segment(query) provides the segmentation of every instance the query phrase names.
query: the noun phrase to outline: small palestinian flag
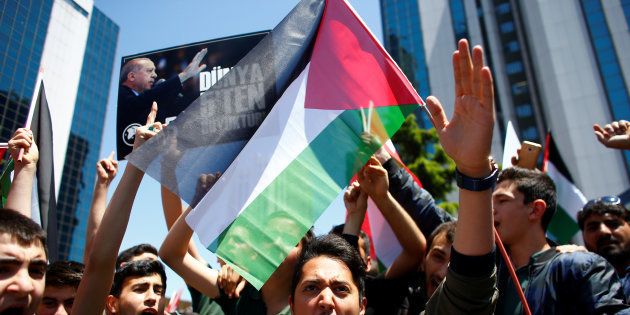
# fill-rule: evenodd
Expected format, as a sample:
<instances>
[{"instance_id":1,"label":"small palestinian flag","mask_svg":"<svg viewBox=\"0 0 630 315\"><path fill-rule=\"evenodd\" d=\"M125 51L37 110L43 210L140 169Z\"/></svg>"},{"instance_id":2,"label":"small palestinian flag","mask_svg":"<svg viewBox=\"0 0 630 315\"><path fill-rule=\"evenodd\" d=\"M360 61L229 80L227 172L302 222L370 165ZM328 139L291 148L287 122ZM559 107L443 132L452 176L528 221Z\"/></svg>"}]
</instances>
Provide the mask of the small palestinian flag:
<instances>
[{"instance_id":1,"label":"small palestinian flag","mask_svg":"<svg viewBox=\"0 0 630 315\"><path fill-rule=\"evenodd\" d=\"M543 171L549 175L556 185L557 197L557 210L548 228L548 232L553 236L558 243L563 244L572 243L579 244L583 243L579 227L577 224L577 213L585 204L587 200L583 194L575 185L571 175L566 166L550 133L547 134L544 158L544 167Z\"/></svg>"}]
</instances>

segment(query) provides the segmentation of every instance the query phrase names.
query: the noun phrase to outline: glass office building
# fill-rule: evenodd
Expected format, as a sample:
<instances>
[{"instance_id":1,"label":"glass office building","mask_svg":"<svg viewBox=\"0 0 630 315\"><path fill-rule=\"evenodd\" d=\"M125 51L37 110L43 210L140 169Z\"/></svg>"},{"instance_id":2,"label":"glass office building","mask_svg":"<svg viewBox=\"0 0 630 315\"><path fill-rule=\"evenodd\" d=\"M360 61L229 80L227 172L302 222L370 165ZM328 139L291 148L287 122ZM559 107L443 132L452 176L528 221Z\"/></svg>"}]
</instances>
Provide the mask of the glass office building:
<instances>
[{"instance_id":1,"label":"glass office building","mask_svg":"<svg viewBox=\"0 0 630 315\"><path fill-rule=\"evenodd\" d=\"M69 138L58 201L60 252L69 259L81 262L85 245L85 236L91 201L94 182L96 177L95 166L100 157L100 149L112 72L117 40L119 29L117 25L95 7L92 11L89 31L75 106Z\"/></svg>"},{"instance_id":2,"label":"glass office building","mask_svg":"<svg viewBox=\"0 0 630 315\"><path fill-rule=\"evenodd\" d=\"M47 29L54 0L7 0L0 3L0 142L8 141L16 129L24 126L29 110L31 100L35 87Z\"/></svg>"},{"instance_id":3,"label":"glass office building","mask_svg":"<svg viewBox=\"0 0 630 315\"><path fill-rule=\"evenodd\" d=\"M57 206L60 258L81 261L85 242L85 230L95 177L95 165L99 157L106 109L113 70L114 58L119 30L118 26L94 6L92 1L56 0L7 0L0 3L0 142L7 142L17 128L24 126L37 80L43 78L47 92L49 107L53 121L53 138L55 149L55 172L57 192Z\"/></svg>"},{"instance_id":4,"label":"glass office building","mask_svg":"<svg viewBox=\"0 0 630 315\"><path fill-rule=\"evenodd\" d=\"M630 119L630 108L628 84L630 77L630 38L629 34L630 0L590 0L568 1L518 0L432 1L407 0L380 0L386 48L416 86L423 97L431 93L439 97L449 113L453 110L453 84L450 57L459 39L466 38L474 44L483 44L487 64L491 66L495 83L497 122L492 154L501 157L506 123L512 121L520 139L544 143L547 132L551 131L562 155L579 188L590 198L618 193L630 185L630 154L604 148L595 138L591 126L596 123L604 124L614 120Z\"/></svg>"}]
</instances>

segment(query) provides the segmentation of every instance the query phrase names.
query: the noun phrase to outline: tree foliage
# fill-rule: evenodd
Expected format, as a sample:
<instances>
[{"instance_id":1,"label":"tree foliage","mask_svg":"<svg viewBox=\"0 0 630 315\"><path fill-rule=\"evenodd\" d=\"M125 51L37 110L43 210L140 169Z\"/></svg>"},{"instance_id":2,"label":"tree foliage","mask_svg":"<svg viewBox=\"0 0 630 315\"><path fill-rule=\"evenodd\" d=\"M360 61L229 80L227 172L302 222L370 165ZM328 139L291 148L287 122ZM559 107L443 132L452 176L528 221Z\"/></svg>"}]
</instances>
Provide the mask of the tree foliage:
<instances>
[{"instance_id":1,"label":"tree foliage","mask_svg":"<svg viewBox=\"0 0 630 315\"><path fill-rule=\"evenodd\" d=\"M439 143L439 139L434 128L428 129L422 129L418 127L415 115L411 114L407 118L399 130L392 139L402 160L413 173L419 178L422 183L423 188L427 190L438 202L442 201L440 206L450 213L455 213L458 207L457 203L451 202L445 202L446 195L454 189L453 184L455 177L455 164L447 155Z\"/></svg>"}]
</instances>

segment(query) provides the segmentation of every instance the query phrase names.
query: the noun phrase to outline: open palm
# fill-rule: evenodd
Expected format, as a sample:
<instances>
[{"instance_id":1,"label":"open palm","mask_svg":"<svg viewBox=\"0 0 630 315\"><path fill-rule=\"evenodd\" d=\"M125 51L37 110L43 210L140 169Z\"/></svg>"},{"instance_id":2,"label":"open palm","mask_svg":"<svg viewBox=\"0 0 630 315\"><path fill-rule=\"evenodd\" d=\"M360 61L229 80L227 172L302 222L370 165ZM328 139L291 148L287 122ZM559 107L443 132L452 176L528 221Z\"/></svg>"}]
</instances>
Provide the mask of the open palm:
<instances>
[{"instance_id":1,"label":"open palm","mask_svg":"<svg viewBox=\"0 0 630 315\"><path fill-rule=\"evenodd\" d=\"M446 152L456 163L459 170L467 175L477 177L486 175L489 165L488 159L490 152L495 115L494 110L494 96L491 71L483 65L483 52L481 47L477 46L473 49L472 60L469 51L468 42L464 39L459 42L458 50L453 54L453 63L455 82L455 108L452 120L448 120L441 104L437 98L430 96L427 100L427 104L432 116L434 125L440 138L440 142Z\"/></svg>"}]
</instances>

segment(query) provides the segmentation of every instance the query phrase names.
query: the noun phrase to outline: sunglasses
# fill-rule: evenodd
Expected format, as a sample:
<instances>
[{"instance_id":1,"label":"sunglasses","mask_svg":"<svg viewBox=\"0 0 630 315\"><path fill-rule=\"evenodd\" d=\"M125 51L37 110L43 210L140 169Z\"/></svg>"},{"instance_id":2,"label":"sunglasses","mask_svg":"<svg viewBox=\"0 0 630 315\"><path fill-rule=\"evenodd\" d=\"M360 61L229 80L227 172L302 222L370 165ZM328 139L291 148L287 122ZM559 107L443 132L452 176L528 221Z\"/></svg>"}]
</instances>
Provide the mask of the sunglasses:
<instances>
[{"instance_id":1,"label":"sunglasses","mask_svg":"<svg viewBox=\"0 0 630 315\"><path fill-rule=\"evenodd\" d=\"M621 204L621 199L617 196L611 195L609 196L605 196L588 201L583 208L586 208L592 206L596 204L601 203L605 205L617 205Z\"/></svg>"}]
</instances>

